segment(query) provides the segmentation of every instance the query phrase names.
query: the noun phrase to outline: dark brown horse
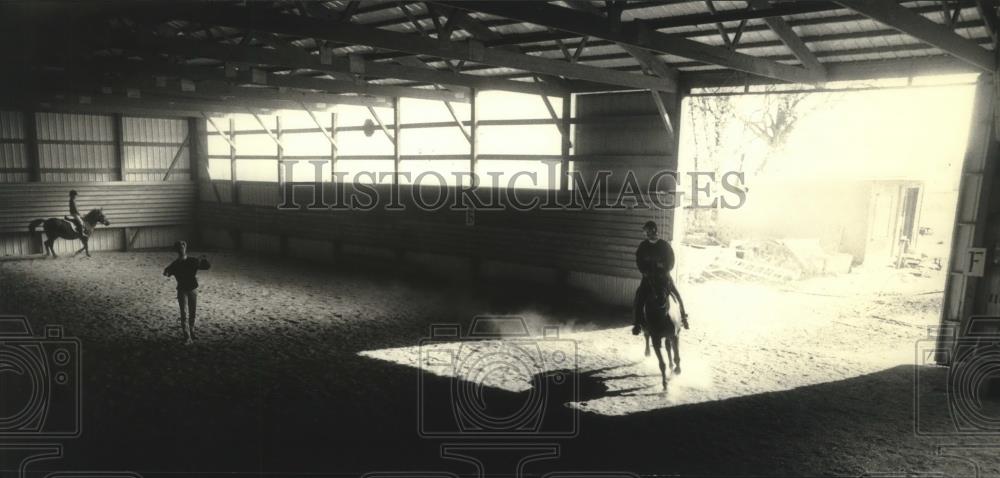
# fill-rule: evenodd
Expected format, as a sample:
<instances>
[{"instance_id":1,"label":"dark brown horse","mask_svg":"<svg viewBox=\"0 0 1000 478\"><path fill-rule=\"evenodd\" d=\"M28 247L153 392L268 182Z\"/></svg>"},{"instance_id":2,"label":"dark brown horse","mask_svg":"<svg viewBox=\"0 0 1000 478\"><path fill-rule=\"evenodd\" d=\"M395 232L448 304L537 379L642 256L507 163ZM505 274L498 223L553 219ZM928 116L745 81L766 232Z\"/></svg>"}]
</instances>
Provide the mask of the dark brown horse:
<instances>
[{"instance_id":1,"label":"dark brown horse","mask_svg":"<svg viewBox=\"0 0 1000 478\"><path fill-rule=\"evenodd\" d=\"M63 218L59 218L37 219L30 222L29 227L29 232L34 233L36 228L44 223L44 230L46 237L44 244L47 256L51 254L54 257L58 257L54 250L53 245L57 238L72 240L79 239L84 246L74 254L74 256L84 251L89 258L90 256L88 242L90 236L97 224L101 224L108 227L111 223L105 218L102 209L92 209L92 210L82 218L85 227L87 231L87 236L81 236L77 231L72 222Z\"/></svg>"},{"instance_id":2,"label":"dark brown horse","mask_svg":"<svg viewBox=\"0 0 1000 478\"><path fill-rule=\"evenodd\" d=\"M667 388L667 382L666 373L668 366L672 366L672 371L675 375L681 373L679 346L679 327L688 328L687 317L679 292L673 282L668 277L666 290L655 291L646 295L647 299L645 303L640 304L643 321L642 327L645 337L646 348L645 355L649 357L651 344L656 355L661 373L662 386L665 392ZM678 301L681 317L681 324L677 324L669 314L669 302L671 297ZM667 354L667 359L665 363L661 350L661 343Z\"/></svg>"}]
</instances>

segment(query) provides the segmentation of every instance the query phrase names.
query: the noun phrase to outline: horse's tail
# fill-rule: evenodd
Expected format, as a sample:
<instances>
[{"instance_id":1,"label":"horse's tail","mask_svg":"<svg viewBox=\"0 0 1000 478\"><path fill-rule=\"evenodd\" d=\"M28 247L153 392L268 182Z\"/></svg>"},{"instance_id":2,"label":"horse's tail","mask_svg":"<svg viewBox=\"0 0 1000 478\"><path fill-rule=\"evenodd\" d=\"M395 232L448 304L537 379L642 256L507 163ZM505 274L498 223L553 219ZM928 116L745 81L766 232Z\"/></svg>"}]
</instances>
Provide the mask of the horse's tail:
<instances>
[{"instance_id":1,"label":"horse's tail","mask_svg":"<svg viewBox=\"0 0 1000 478\"><path fill-rule=\"evenodd\" d=\"M45 220L43 219L38 219L31 221L29 224L29 232L34 233L36 228L45 222Z\"/></svg>"}]
</instances>

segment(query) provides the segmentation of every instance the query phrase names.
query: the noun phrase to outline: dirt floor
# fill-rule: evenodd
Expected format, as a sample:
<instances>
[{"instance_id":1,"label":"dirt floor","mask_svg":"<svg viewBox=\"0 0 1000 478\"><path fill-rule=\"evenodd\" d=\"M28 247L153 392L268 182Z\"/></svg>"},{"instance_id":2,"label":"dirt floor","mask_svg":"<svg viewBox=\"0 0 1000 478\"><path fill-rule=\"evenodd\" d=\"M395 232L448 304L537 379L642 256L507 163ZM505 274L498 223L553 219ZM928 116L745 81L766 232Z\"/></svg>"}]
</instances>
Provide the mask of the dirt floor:
<instances>
[{"instance_id":1,"label":"dirt floor","mask_svg":"<svg viewBox=\"0 0 1000 478\"><path fill-rule=\"evenodd\" d=\"M671 376L667 392L661 391L655 359L643 357L642 339L629 334L629 311L596 305L577 292L561 298L544 287L442 282L359 268L335 268L236 254L212 253L212 270L200 273L198 341L186 347L181 340L172 280L160 275L171 253L99 253L89 259L0 261L0 313L27 315L36 334L54 323L82 341L82 437L64 441L64 458L33 463L29 470L130 470L146 476L185 474L216 476L321 474L352 477L383 470L477 472L469 462L442 457L442 442L477 445L476 449L448 453L481 455L487 475L512 473L520 456L539 444L558 443L558 459L542 459L523 465L525 474L540 475L555 471L620 471L644 475L839 476L966 476L1000 474L1000 438L956 434L944 385L948 369L915 365L930 346L926 328L938 322L943 275L886 269L859 270L846 276L812 279L778 287L720 281L681 285L692 328L682 333L683 374ZM453 426L454 371L419 371L431 324L460 323L466 331L474 315L518 314L535 334L547 325L561 325L559 340L571 347L573 366L534 364L541 377L500 370L481 381L489 386L470 392L499 409L516 411L521 404L540 399L546 408L542 431L555 431L557 436L454 437L420 436ZM544 394L531 395L531 380L550 380ZM507 340L476 343L485 350Z\"/></svg>"}]
</instances>

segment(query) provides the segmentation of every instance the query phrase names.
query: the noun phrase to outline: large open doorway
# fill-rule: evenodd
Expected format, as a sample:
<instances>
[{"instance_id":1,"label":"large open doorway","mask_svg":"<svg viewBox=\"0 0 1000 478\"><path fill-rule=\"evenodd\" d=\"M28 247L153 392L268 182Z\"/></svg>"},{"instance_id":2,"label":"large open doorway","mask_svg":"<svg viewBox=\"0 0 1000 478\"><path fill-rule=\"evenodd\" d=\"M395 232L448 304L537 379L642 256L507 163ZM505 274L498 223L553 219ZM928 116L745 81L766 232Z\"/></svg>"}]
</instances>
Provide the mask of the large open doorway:
<instances>
[{"instance_id":1,"label":"large open doorway","mask_svg":"<svg viewBox=\"0 0 1000 478\"><path fill-rule=\"evenodd\" d=\"M742 176L743 201L717 201L712 208L711 195L684 198L675 223L675 247L678 252L678 280L686 302L701 306L691 313L702 341L727 351L704 364L713 377L735 369L757 378L757 392L841 379L914 362L914 353L940 321L963 158L966 152L975 88L975 76L884 81L878 84L831 85L823 91L782 90L778 88L697 90L684 104L680 161L681 179L719 177L736 172ZM687 355L689 363L697 357L695 350Z\"/></svg>"}]
</instances>

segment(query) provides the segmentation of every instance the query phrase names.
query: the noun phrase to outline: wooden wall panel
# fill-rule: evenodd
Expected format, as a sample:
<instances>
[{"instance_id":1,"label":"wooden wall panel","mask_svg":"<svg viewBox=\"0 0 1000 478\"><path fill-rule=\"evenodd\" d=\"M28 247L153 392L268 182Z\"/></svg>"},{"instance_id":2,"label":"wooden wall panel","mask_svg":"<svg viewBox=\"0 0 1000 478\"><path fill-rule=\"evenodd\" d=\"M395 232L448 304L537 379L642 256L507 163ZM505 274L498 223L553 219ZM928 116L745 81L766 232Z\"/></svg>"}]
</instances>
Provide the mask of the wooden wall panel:
<instances>
[{"instance_id":1,"label":"wooden wall panel","mask_svg":"<svg viewBox=\"0 0 1000 478\"><path fill-rule=\"evenodd\" d=\"M641 224L648 220L670 223L670 212L650 209L591 210L476 211L474 224L467 224L465 210L423 211L403 198L404 211L386 211L380 207L370 211L350 210L280 210L274 205L236 205L205 201L199 203L199 223L206 226L268 234L282 233L290 237L323 241L341 241L348 252L364 254L363 248L379 250L371 255L388 257L398 251L454 255L569 270L579 270L628 277L634 276L634 250L641 238ZM301 204L311 203L310 188L297 188L297 201ZM524 191L523 198L540 197L545 191ZM327 183L325 194L329 199L334 192ZM401 196L408 199L410 192L401 187ZM240 188L255 188L241 182Z\"/></svg>"}]
</instances>

